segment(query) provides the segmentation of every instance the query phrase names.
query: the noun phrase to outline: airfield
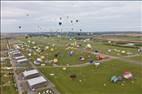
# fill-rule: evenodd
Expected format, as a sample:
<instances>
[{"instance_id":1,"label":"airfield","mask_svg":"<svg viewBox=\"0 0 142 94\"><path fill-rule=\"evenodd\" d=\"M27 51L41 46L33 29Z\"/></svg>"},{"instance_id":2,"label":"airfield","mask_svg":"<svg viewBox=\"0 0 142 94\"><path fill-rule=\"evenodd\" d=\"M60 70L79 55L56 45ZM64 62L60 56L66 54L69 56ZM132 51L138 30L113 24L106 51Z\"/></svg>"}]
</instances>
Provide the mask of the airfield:
<instances>
[{"instance_id":1,"label":"airfield","mask_svg":"<svg viewBox=\"0 0 142 94\"><path fill-rule=\"evenodd\" d=\"M14 38L6 40L7 39L2 39L3 42L1 46L1 52L4 50L8 51L7 45L11 49L17 49L27 58L30 63L23 64L16 66L16 74L19 75L25 70L34 68L38 70L43 76L51 82L60 94L140 94L142 91L142 44L142 37L134 36L130 35L126 35L112 36L105 35L88 38L82 38L62 36L27 36L29 37L21 36L17 36ZM1 77L2 81L1 85L3 94L18 94L18 85L15 85L14 77L9 76L9 72L14 68L10 69L1 69L3 73ZM131 72L134 78L130 79L126 79L124 78L116 82L112 82L111 79L114 76L122 76L125 71ZM49 93L45 93L46 88L41 88L37 90L32 94L51 94ZM10 60L12 59L8 59L6 63L2 63L0 68L7 67L11 67ZM23 94L27 94L27 85L23 90ZM8 56L7 53L3 58ZM8 84L8 82L11 83L12 84Z\"/></svg>"}]
</instances>

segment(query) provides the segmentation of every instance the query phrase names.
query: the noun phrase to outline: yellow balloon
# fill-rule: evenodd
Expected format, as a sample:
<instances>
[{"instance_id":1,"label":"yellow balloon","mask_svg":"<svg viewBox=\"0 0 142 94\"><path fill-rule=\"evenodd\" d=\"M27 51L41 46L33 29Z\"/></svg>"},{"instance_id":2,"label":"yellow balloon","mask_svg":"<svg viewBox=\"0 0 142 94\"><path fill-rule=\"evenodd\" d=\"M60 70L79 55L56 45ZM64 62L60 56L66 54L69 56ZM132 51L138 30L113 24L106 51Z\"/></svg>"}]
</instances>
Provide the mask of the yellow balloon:
<instances>
[{"instance_id":1,"label":"yellow balloon","mask_svg":"<svg viewBox=\"0 0 142 94\"><path fill-rule=\"evenodd\" d=\"M51 47L50 51L54 51L53 47L52 49Z\"/></svg>"},{"instance_id":2,"label":"yellow balloon","mask_svg":"<svg viewBox=\"0 0 142 94\"><path fill-rule=\"evenodd\" d=\"M59 62L57 61L59 60L55 58L53 61L55 63Z\"/></svg>"}]
</instances>

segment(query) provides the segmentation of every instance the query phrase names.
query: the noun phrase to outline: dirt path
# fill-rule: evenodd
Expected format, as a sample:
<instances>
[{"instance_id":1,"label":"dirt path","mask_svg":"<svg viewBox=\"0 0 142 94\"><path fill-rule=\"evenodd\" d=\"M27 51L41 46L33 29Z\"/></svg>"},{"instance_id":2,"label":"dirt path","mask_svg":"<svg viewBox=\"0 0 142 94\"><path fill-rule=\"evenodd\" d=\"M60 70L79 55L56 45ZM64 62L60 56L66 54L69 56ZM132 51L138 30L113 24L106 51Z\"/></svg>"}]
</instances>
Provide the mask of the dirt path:
<instances>
[{"instance_id":1,"label":"dirt path","mask_svg":"<svg viewBox=\"0 0 142 94\"><path fill-rule=\"evenodd\" d=\"M139 54L136 54L134 55L122 57L119 57L107 55L106 56L110 57L107 59L97 61L102 63L107 61L111 61L112 59L116 59L124 61L135 64L142 65L142 63L137 61L127 59L129 58L127 57L132 57L139 56ZM67 66L63 65L57 65L53 67L82 67L90 65L90 63L82 63L84 64L71 65Z\"/></svg>"}]
</instances>

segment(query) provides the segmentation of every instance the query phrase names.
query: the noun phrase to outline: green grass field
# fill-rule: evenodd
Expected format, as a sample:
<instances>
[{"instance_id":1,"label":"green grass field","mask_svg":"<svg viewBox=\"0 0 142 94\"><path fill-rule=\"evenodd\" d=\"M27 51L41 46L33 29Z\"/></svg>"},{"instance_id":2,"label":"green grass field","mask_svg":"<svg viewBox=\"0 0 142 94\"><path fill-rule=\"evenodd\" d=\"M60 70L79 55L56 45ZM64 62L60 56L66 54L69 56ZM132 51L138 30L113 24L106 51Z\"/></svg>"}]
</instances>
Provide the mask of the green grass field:
<instances>
[{"instance_id":1,"label":"green grass field","mask_svg":"<svg viewBox=\"0 0 142 94\"><path fill-rule=\"evenodd\" d=\"M2 51L3 50L7 50L7 43L6 39L0 39L1 43L0 42L1 47L0 45L1 48L0 49Z\"/></svg>"},{"instance_id":2,"label":"green grass field","mask_svg":"<svg viewBox=\"0 0 142 94\"><path fill-rule=\"evenodd\" d=\"M75 48L75 49L68 50L64 50L66 49L65 45L67 45L65 44L69 42L66 42L70 40L64 39L58 39L58 43L56 38L51 38L47 39L49 38L46 39L42 37L43 38L39 39L41 37L35 37L29 40L34 41L36 41L37 46L40 46L41 49L44 49L45 46L49 46L49 47L54 49L54 51L50 51L50 49L46 50L43 51L45 52L40 52L40 55L38 52L37 54L32 56L31 59L33 61L37 58L41 56L45 56L46 57L45 62L46 60L50 60L54 59L54 55L58 53L59 53L59 54L58 58L59 62L58 64L60 65L64 65L68 64L72 65L74 64L87 63L89 60L94 59L95 61L96 57L95 56L89 53L87 53L82 50L82 51ZM74 51L74 55L73 56L69 56L69 54L68 54L71 50ZM85 58L85 60L81 62L80 63L79 57L81 56ZM24 52L26 56L28 53L28 51L26 51L27 47L26 46L24 51L23 49L23 54ZM52 47L52 44L55 44L55 47ZM30 46L33 46L31 43ZM25 41L27 42L28 41L24 40ZM47 42L48 41L50 42ZM41 45L38 45L39 44Z\"/></svg>"},{"instance_id":3,"label":"green grass field","mask_svg":"<svg viewBox=\"0 0 142 94\"><path fill-rule=\"evenodd\" d=\"M142 55L138 55L140 56L129 57L128 59L133 60L138 62L142 62Z\"/></svg>"},{"instance_id":4,"label":"green grass field","mask_svg":"<svg viewBox=\"0 0 142 94\"><path fill-rule=\"evenodd\" d=\"M11 75L13 70L9 69L11 70L5 69L2 68L7 67L11 67L10 60L9 59L5 59L5 60L0 62L0 89L1 87L0 91L1 89L0 93L3 94L18 94L18 91L17 93L16 88L13 76ZM7 57L8 56L7 49L7 43L6 39L2 39L1 42L1 57Z\"/></svg>"},{"instance_id":5,"label":"green grass field","mask_svg":"<svg viewBox=\"0 0 142 94\"><path fill-rule=\"evenodd\" d=\"M141 91L142 93L142 86L141 88L142 81L142 77L141 66L133 64L129 64L129 63L117 60L111 60L113 61L106 62L103 64L97 69L96 70L95 66L91 65L87 67L73 68L67 68L67 70L65 71L61 69L63 68L44 68L40 69L43 74L55 84L57 88L61 93L62 94L140 94ZM132 72L135 78L134 83L130 83L132 82L130 81L121 82L125 84L124 85L123 87L120 83L113 84L115 83L111 83L110 78L114 75L118 75L122 74L125 70L128 70ZM77 76L77 78L73 80L68 77L72 74L76 74ZM51 72L55 74L55 76L50 76ZM82 80L82 82L78 81L81 80ZM103 85L106 84L106 86Z\"/></svg>"},{"instance_id":6,"label":"green grass field","mask_svg":"<svg viewBox=\"0 0 142 94\"><path fill-rule=\"evenodd\" d=\"M106 39L104 38L117 40L118 39L132 41L142 41L142 37L140 36L132 36L122 35L118 36L120 35L116 36L106 36L102 38Z\"/></svg>"},{"instance_id":7,"label":"green grass field","mask_svg":"<svg viewBox=\"0 0 142 94\"><path fill-rule=\"evenodd\" d=\"M113 60L105 62L104 63L100 65L98 69L93 65L91 65L84 67L68 67L66 71L61 68L53 67L49 65L43 66L41 69L39 66L39 70L50 80L54 83L56 87L61 93L62 94L140 94L141 91L142 93L142 85L141 87L142 81L142 73L141 68L142 66L137 64L127 62L119 60ZM96 60L95 56L91 54L86 52L83 50L87 44L91 44L93 48L88 51L92 51L97 50L100 52L111 56L121 57L128 56L126 53L122 53L114 51L117 50L129 52L133 55L137 54L137 49L135 48L119 47L110 45L106 45L104 42L96 41L91 40L87 42L83 42L82 40L70 40L66 38L49 37L33 37L29 39L19 38L17 39L21 41L22 41L29 45L29 47L25 47L22 51L32 62L37 58L41 56L45 56L44 62L41 63L45 63L46 60L50 60L54 59L54 55L57 53L60 53L58 57L59 63L58 61L58 65L64 65L68 64L73 65L87 62L91 59ZM132 81L126 80L119 82L115 84L110 81L110 78L114 75L120 75L127 70L133 72L134 78ZM39 53L37 52L33 52L31 57L28 56L28 49L34 46L41 47L39 48L44 49L46 45L50 47L48 48L54 48L54 51L50 51L50 49L44 51ZM76 42L77 44L81 44L80 48L73 47L76 49L66 50L66 44L72 43ZM76 53L72 56L68 56L68 52L72 50ZM132 60L137 61L141 60L139 56L137 57L131 57ZM72 80L69 76L73 74L74 74L78 77L76 79ZM79 60L80 55L81 56L85 57L85 61L81 62ZM29 40L34 42L37 44L34 44L28 43ZM109 49L113 50L110 52L108 52L108 48ZM49 75L51 74L56 74L53 76ZM51 45L55 44L55 46L54 47ZM36 53L35 55L33 54Z\"/></svg>"},{"instance_id":8,"label":"green grass field","mask_svg":"<svg viewBox=\"0 0 142 94\"><path fill-rule=\"evenodd\" d=\"M33 37L29 39L20 38L22 39L19 39L27 43L27 41L30 41L28 40L36 42L37 46L39 46L44 49L45 46L50 46L48 47L54 48L54 50L56 51L52 52L48 50L44 51L45 52L38 54L41 55L45 55L45 57L48 53L48 58L51 59L53 58L55 53L61 52L62 53L61 58L64 54L64 56L69 59L68 56L65 55L69 50L65 50L66 48L66 46L67 44L76 42L77 44L81 44L81 47L78 49L74 50L77 54L76 56L78 55L82 56L80 55L84 55L84 53L79 49L84 49L85 48L87 44L91 44L92 45L92 49L90 49L90 51L94 51L97 50L102 53L109 55L116 56L127 56L127 52L128 53L136 54L137 53L137 49L135 48L120 47L109 45L107 45L103 42L99 42L91 40L87 42L83 42L82 40L70 40L66 38L48 37L50 38L46 37ZM60 61L64 64L65 64L67 63L62 60ZM110 52L108 52L109 49L113 50ZM121 51L125 51L125 53L121 53ZM53 44L55 44L55 47L52 47ZM74 62L74 61L73 57L71 60L73 60L72 62ZM114 51L116 50L119 50L119 52ZM30 44L28 45L32 46L34 45Z\"/></svg>"},{"instance_id":9,"label":"green grass field","mask_svg":"<svg viewBox=\"0 0 142 94\"><path fill-rule=\"evenodd\" d=\"M4 94L18 94L18 91L17 93L14 79L14 77L12 76L13 75L8 73L12 73L13 70L9 69L11 70L4 69L1 69L0 77L1 81L0 85L1 89L1 93ZM4 62L3 63L2 65L1 63L1 67L10 67L9 61L8 60Z\"/></svg>"}]
</instances>

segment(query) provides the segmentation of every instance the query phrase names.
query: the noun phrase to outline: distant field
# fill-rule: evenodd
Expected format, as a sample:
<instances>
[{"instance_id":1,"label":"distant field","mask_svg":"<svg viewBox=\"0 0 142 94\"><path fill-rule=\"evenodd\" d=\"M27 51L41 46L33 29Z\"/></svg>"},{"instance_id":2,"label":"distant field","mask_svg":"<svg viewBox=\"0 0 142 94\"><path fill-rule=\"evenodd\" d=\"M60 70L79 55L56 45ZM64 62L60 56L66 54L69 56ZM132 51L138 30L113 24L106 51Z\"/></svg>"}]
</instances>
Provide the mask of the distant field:
<instances>
[{"instance_id":1,"label":"distant field","mask_svg":"<svg viewBox=\"0 0 142 94\"><path fill-rule=\"evenodd\" d=\"M128 41L142 41L142 36L132 36L134 35L128 36L127 35L121 36L116 36L118 35L110 36L112 35L108 36L101 37L99 38L105 39L116 40L120 40L125 41L123 40Z\"/></svg>"},{"instance_id":2,"label":"distant field","mask_svg":"<svg viewBox=\"0 0 142 94\"><path fill-rule=\"evenodd\" d=\"M4 50L8 49L7 48L7 41L5 39L2 39L0 40L1 42L0 46L1 48L0 47L1 51Z\"/></svg>"},{"instance_id":3,"label":"distant field","mask_svg":"<svg viewBox=\"0 0 142 94\"><path fill-rule=\"evenodd\" d=\"M130 48L120 47L116 46L106 45L102 42L103 43L99 42L101 43L94 43L94 45L93 45L95 49L101 50L99 51L109 55L116 56L127 56L126 52L127 54L127 52L131 52L132 54L136 54L137 53L137 49L135 48ZM116 49L121 51L125 51L126 53L124 53L113 51ZM111 50L111 52L108 52L108 50Z\"/></svg>"},{"instance_id":4,"label":"distant field","mask_svg":"<svg viewBox=\"0 0 142 94\"><path fill-rule=\"evenodd\" d=\"M42 68L40 69L43 74L55 84L57 88L61 93L62 94L140 94L142 91L141 83L142 84L141 78L142 78L141 66L140 66L133 64L129 64L129 63L117 60L111 60L113 61L106 62L103 64L97 69L92 64L92 66L77 68L67 68L66 72L61 69L63 68ZM132 72L135 77L134 83L130 83L132 82L130 81L121 82L125 85L121 87L121 83L113 84L110 80L111 76L115 75L119 75L123 73L126 70L128 70ZM73 80L71 80L69 76L72 74L76 74L77 76L77 78ZM51 72L55 74L55 76L50 76ZM81 80L82 80L82 82L78 81ZM106 84L106 86L103 85Z\"/></svg>"},{"instance_id":5,"label":"distant field","mask_svg":"<svg viewBox=\"0 0 142 94\"><path fill-rule=\"evenodd\" d=\"M38 44L37 45L43 46L43 47L54 44L57 46L55 46L58 52L64 50L65 50L65 45L68 43L72 43L76 41L78 43L82 45L81 48L86 48L84 47L88 44L91 44L92 45L92 49L90 50L94 51L97 50L101 52L109 55L118 56L127 56L127 54L125 53L121 54L123 53L114 52L116 51L108 52L109 49L113 50L116 49L121 51L125 50L123 51L129 52L133 54L136 54L137 53L137 49L135 48L120 47L116 46L107 45L102 42L97 41L93 41L93 40L86 42L81 41L83 40L71 40L64 38L59 38L49 37L51 38L43 37L33 37L30 39L28 40L34 41ZM21 40L26 42L26 41L25 39L21 39ZM74 50L77 51L79 50ZM80 50L79 51L80 53Z\"/></svg>"}]
</instances>

